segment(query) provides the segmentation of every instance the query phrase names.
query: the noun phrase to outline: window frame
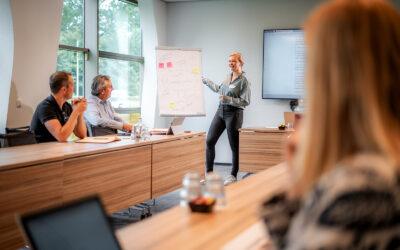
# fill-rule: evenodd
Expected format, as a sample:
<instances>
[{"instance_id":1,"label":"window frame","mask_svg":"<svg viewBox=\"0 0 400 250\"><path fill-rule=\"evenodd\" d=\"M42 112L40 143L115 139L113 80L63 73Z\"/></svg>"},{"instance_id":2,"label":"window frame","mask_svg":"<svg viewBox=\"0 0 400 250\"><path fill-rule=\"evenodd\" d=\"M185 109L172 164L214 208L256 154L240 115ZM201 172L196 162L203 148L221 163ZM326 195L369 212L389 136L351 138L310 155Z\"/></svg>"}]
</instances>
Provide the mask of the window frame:
<instances>
[{"instance_id":1,"label":"window frame","mask_svg":"<svg viewBox=\"0 0 400 250\"><path fill-rule=\"evenodd\" d=\"M116 112L122 114L138 113L141 114L142 97L143 77L144 58L143 55L143 37L141 34L141 39L140 56L135 56L131 55L105 51L98 49L97 65L99 65L100 58L111 59L123 61L128 62L136 62L141 64L141 72L139 72L140 76L140 98L139 107L131 108L125 108L113 107ZM99 19L100 21L99 14L99 7L100 9L99 1L97 1L97 44L99 44ZM136 4L138 7L138 2L135 0L116 0L130 4ZM98 72L100 67L97 67Z\"/></svg>"},{"instance_id":2,"label":"window frame","mask_svg":"<svg viewBox=\"0 0 400 250\"><path fill-rule=\"evenodd\" d=\"M88 61L88 56L90 52L90 49L86 47L86 3L85 5L86 0L82 0L83 2L83 46L81 47L67 45L59 43L58 50L70 51L74 52L83 53L84 58L83 63L83 91L83 95L86 96L86 61ZM61 36L61 26L60 28L60 32L59 37ZM62 9L61 14L62 16L63 10L63 9ZM63 1L63 7L64 5L64 0Z\"/></svg>"},{"instance_id":3,"label":"window frame","mask_svg":"<svg viewBox=\"0 0 400 250\"><path fill-rule=\"evenodd\" d=\"M135 56L131 55L105 51L99 49L99 0L83 0L83 14L84 22L83 47L79 47L61 44L60 43L57 49L83 53L84 55L84 88L84 95L86 98L91 91L90 83L94 76L99 74L99 62L100 58L119 60L121 61L136 62L140 64L140 73L139 71L140 79L140 100L139 107L131 108L122 108L114 107L116 112L122 114L141 113L142 100L143 80L144 59L143 54L143 35L141 35L140 48L140 56ZM138 5L138 1L134 0L116 0L127 3ZM87 33L91 34L88 37Z\"/></svg>"}]
</instances>

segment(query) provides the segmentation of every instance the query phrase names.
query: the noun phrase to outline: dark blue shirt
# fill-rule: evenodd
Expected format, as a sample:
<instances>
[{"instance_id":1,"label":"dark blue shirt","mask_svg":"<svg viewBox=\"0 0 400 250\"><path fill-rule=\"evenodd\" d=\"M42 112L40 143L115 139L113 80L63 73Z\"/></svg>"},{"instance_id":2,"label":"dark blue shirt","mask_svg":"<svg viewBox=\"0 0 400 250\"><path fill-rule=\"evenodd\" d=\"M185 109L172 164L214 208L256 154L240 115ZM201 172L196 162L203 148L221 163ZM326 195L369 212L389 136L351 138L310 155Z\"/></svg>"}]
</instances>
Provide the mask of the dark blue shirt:
<instances>
[{"instance_id":1,"label":"dark blue shirt","mask_svg":"<svg viewBox=\"0 0 400 250\"><path fill-rule=\"evenodd\" d=\"M72 112L72 107L69 103L65 102L61 110L55 99L52 95L50 95L40 103L37 107L32 119L31 124L31 130L35 135L36 139L38 143L46 142L57 141L57 140L47 129L44 124L48 121L54 119L58 120L63 127L67 122Z\"/></svg>"}]
</instances>

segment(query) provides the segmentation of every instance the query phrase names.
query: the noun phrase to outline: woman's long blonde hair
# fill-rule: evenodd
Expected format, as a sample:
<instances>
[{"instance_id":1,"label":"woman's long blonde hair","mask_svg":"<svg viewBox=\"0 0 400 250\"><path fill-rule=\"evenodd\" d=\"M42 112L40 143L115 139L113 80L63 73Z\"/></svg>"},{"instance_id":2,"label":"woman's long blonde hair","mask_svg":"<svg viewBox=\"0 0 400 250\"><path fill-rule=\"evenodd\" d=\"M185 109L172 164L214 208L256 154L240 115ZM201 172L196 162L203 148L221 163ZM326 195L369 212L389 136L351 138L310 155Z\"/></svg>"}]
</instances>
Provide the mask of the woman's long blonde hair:
<instances>
[{"instance_id":1,"label":"woman's long blonde hair","mask_svg":"<svg viewBox=\"0 0 400 250\"><path fill-rule=\"evenodd\" d=\"M300 139L299 149L296 158L298 164L295 168L295 181L291 191L300 195L306 194L322 174L335 167L339 161L361 152L370 152L382 154L395 164L400 162L400 15L390 4L382 0L339 0L327 3L318 8L305 23L305 32L307 48L307 98L308 103Z\"/></svg>"}]
</instances>

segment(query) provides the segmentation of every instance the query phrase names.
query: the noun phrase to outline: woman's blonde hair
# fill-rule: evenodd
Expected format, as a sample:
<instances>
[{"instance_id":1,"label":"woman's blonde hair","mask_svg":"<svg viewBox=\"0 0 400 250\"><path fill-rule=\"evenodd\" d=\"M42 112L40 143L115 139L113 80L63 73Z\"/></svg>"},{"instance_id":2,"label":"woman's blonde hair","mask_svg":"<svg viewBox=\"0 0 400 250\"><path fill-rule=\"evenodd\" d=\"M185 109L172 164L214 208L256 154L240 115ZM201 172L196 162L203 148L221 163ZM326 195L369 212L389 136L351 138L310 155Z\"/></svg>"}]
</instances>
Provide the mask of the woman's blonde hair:
<instances>
[{"instance_id":1,"label":"woman's blonde hair","mask_svg":"<svg viewBox=\"0 0 400 250\"><path fill-rule=\"evenodd\" d=\"M303 129L300 136L300 144L296 159L298 164L295 168L295 181L292 192L302 195L309 191L321 175L336 166L338 162L352 155L362 152L369 152L382 154L395 164L400 162L400 15L388 2L381 0L339 0L327 3L318 8L305 23L305 36L307 47L307 84L308 102Z\"/></svg>"},{"instance_id":2,"label":"woman's blonde hair","mask_svg":"<svg viewBox=\"0 0 400 250\"><path fill-rule=\"evenodd\" d=\"M232 52L229 56L229 57L233 57L240 62L241 66L245 65L244 64L244 61L241 53L239 52Z\"/></svg>"}]
</instances>

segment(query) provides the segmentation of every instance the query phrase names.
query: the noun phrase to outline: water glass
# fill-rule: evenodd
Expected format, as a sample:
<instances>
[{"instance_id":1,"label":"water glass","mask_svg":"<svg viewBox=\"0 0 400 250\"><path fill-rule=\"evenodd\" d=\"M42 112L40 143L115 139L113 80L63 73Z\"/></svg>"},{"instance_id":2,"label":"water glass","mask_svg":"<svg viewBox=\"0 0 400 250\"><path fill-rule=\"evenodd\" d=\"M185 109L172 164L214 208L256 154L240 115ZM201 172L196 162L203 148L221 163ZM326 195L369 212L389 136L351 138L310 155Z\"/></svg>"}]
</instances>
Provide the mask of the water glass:
<instances>
[{"instance_id":1,"label":"water glass","mask_svg":"<svg viewBox=\"0 0 400 250\"><path fill-rule=\"evenodd\" d=\"M182 182L182 188L180 192L180 199L181 197L180 205L183 206L187 206L189 202L201 196L201 192L200 175L196 172L190 172L184 175Z\"/></svg>"},{"instance_id":2,"label":"water glass","mask_svg":"<svg viewBox=\"0 0 400 250\"><path fill-rule=\"evenodd\" d=\"M150 134L148 128L145 126L142 127L141 135L141 139L146 140L150 139Z\"/></svg>"},{"instance_id":3,"label":"water glass","mask_svg":"<svg viewBox=\"0 0 400 250\"><path fill-rule=\"evenodd\" d=\"M130 136L131 140L136 140L136 136L134 126L132 126L132 128Z\"/></svg>"},{"instance_id":4,"label":"water glass","mask_svg":"<svg viewBox=\"0 0 400 250\"><path fill-rule=\"evenodd\" d=\"M216 173L212 172L213 173L208 173L206 176L206 181L204 195L206 197L210 197L215 199L216 201L216 209L222 208L226 206L225 192L224 188L224 184L222 179L221 176Z\"/></svg>"}]
</instances>

